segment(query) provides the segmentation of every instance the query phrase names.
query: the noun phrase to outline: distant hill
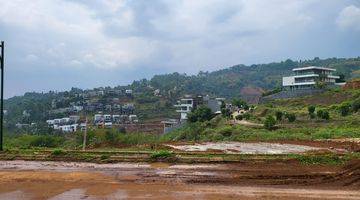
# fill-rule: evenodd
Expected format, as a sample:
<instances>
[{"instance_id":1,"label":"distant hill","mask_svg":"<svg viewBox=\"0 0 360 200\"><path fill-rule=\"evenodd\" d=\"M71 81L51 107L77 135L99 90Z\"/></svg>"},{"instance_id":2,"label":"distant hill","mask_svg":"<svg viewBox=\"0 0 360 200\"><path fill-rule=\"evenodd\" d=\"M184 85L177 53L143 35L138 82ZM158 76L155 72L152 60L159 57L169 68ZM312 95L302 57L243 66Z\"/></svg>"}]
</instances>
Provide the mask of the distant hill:
<instances>
[{"instance_id":1,"label":"distant hill","mask_svg":"<svg viewBox=\"0 0 360 200\"><path fill-rule=\"evenodd\" d=\"M360 77L360 57L356 58L350 58L346 59L342 58L335 58L323 59L315 58L312 60L296 61L288 60L281 62L265 64L259 64L247 66L245 65L237 65L224 69L212 72L200 72L196 75L189 76L185 74L173 73L174 74L157 75L147 82L152 86L167 91L177 91L178 93L203 94L210 94L227 98L240 97L253 102L264 91L273 89L281 86L282 76L290 75L292 68L311 65L331 67L337 69L336 75L344 75L346 79L351 79L355 77Z\"/></svg>"},{"instance_id":2,"label":"distant hill","mask_svg":"<svg viewBox=\"0 0 360 200\"><path fill-rule=\"evenodd\" d=\"M336 75L344 75L346 79L350 79L360 77L360 57L356 58L335 58L323 59L315 58L311 60L297 61L288 60L281 62L276 62L267 64L245 65L237 65L221 70L210 72L200 72L196 75L189 75L176 73L160 75L156 75L149 80L145 79L133 82L132 84L125 86L118 86L113 88L107 87L96 88L92 90L85 90L74 88L69 91L57 93L53 92L43 93L27 93L24 95L10 98L5 101L5 108L8 112L6 119L9 123L13 124L18 122L27 123L35 121L43 121L51 117L56 117L50 115L49 111L54 109L54 101L56 109L67 107L73 105L97 104L101 103L104 106L109 105L131 103L135 104L135 112L142 120L159 119L167 117L172 117L176 115L173 106L178 98L185 94L208 94L213 96L222 97L229 99L239 97L251 102L255 102L264 92L281 86L282 76L291 74L291 69L296 67L313 65L331 67L337 69ZM104 95L93 97L85 97L81 94L89 93L87 94L96 93L103 90ZM132 89L134 93L132 98L128 98L124 93L126 89Z\"/></svg>"}]
</instances>

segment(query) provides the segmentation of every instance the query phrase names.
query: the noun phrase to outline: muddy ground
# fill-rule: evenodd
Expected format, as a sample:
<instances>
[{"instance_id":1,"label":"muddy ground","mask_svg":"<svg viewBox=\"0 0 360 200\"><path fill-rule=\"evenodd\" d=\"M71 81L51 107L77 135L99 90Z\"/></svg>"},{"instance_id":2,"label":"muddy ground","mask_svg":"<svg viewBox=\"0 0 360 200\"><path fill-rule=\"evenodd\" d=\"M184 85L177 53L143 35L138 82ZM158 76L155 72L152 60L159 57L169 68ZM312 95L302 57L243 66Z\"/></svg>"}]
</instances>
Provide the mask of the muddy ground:
<instances>
[{"instance_id":1,"label":"muddy ground","mask_svg":"<svg viewBox=\"0 0 360 200\"><path fill-rule=\"evenodd\" d=\"M176 150L192 152L211 152L215 151L230 154L277 154L302 153L318 151L324 151L336 153L356 152L360 152L360 138L353 138L349 139L328 140L308 141L295 140L283 141L277 141L263 142L253 141L243 142L213 142L191 143L173 143L165 144L165 146L169 147Z\"/></svg>"},{"instance_id":2,"label":"muddy ground","mask_svg":"<svg viewBox=\"0 0 360 200\"><path fill-rule=\"evenodd\" d=\"M128 163L106 164L59 162L9 161L0 161L0 199L281 199L360 199L360 161L354 161L344 166L303 165L293 161L280 161L245 162L233 164L168 164L160 163L144 164Z\"/></svg>"},{"instance_id":3,"label":"muddy ground","mask_svg":"<svg viewBox=\"0 0 360 200\"><path fill-rule=\"evenodd\" d=\"M205 151L218 150L229 154L279 154L300 153L304 153L310 151L331 150L327 148L322 148L302 145L292 144L267 143L261 142L252 143L250 142L247 143L243 142L216 142L218 143L210 142L204 142L206 143L201 143L181 145L172 145L168 144L167 146L178 150L185 151Z\"/></svg>"}]
</instances>

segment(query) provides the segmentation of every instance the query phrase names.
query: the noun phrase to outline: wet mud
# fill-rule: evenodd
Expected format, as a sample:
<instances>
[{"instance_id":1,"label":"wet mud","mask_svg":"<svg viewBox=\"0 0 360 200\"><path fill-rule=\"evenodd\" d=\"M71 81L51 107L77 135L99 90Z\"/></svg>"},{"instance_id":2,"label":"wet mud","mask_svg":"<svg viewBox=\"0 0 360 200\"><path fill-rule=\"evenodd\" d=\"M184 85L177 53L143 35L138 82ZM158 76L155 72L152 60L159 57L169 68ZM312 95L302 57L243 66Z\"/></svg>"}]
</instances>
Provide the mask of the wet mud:
<instances>
[{"instance_id":1,"label":"wet mud","mask_svg":"<svg viewBox=\"0 0 360 200\"><path fill-rule=\"evenodd\" d=\"M105 164L60 162L10 161L0 161L0 199L291 199L360 199L360 162L352 162L345 166L301 165L293 161L279 162L248 162L232 164L198 164L130 163Z\"/></svg>"}]
</instances>

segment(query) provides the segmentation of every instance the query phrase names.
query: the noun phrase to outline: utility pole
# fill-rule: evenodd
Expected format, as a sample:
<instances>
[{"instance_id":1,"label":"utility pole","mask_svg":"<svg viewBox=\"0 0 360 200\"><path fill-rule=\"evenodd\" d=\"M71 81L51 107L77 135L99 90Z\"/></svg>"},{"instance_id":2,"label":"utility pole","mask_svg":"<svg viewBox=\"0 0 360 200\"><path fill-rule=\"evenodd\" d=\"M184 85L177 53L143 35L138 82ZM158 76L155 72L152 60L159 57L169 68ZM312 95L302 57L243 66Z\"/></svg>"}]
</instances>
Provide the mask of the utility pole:
<instances>
[{"instance_id":1,"label":"utility pole","mask_svg":"<svg viewBox=\"0 0 360 200\"><path fill-rule=\"evenodd\" d=\"M3 151L3 114L4 116L3 106L4 96L3 98L4 84L4 41L1 41L1 46L0 44L1 52L0 58L1 76L1 95L0 112L0 151Z\"/></svg>"},{"instance_id":2,"label":"utility pole","mask_svg":"<svg viewBox=\"0 0 360 200\"><path fill-rule=\"evenodd\" d=\"M85 151L86 147L87 133L87 124L88 122L86 114L85 117L85 128L83 136L83 145L82 150Z\"/></svg>"}]
</instances>

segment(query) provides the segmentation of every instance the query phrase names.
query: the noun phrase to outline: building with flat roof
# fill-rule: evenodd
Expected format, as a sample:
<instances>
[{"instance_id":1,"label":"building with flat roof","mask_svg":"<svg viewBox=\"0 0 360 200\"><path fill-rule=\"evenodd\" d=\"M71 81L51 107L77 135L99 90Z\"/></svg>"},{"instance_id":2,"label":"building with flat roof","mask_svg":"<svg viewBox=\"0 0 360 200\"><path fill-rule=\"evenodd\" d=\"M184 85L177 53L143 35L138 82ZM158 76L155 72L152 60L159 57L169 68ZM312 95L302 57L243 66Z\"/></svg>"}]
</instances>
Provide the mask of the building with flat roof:
<instances>
[{"instance_id":1,"label":"building with flat roof","mask_svg":"<svg viewBox=\"0 0 360 200\"><path fill-rule=\"evenodd\" d=\"M341 78L338 76L333 75L333 73L337 70L330 68L313 66L309 66L307 67L295 68L292 70L293 74L293 76L283 77L282 83L284 90L312 89L317 87L315 86L319 83L323 83L327 85L334 85L337 79Z\"/></svg>"},{"instance_id":2,"label":"building with flat roof","mask_svg":"<svg viewBox=\"0 0 360 200\"><path fill-rule=\"evenodd\" d=\"M180 99L175 106L177 108L176 112L180 113L180 120L183 121L187 120L187 116L192 110L197 108L200 105L204 105L210 108L213 113L217 114L221 113L221 103L226 99L222 98L212 98L208 96L208 95L204 97L200 95L193 97L190 95L186 95L185 97Z\"/></svg>"}]
</instances>

